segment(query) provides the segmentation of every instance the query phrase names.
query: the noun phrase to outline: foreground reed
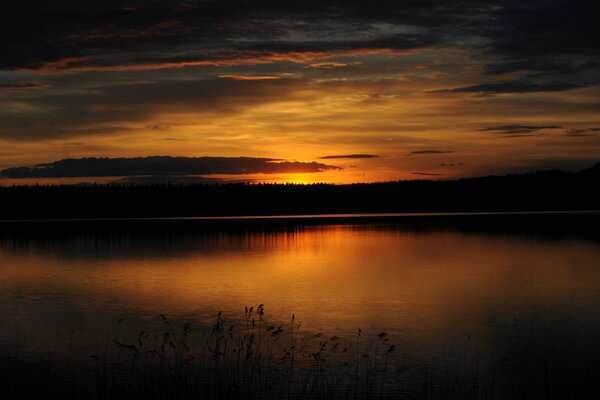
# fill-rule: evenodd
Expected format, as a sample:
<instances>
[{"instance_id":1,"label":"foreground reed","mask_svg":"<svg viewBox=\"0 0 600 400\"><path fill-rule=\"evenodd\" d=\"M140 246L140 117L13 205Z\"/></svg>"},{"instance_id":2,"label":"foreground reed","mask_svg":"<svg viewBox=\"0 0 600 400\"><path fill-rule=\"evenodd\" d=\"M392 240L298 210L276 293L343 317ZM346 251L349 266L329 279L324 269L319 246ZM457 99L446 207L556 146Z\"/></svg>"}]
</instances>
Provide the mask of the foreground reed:
<instances>
[{"instance_id":1,"label":"foreground reed","mask_svg":"<svg viewBox=\"0 0 600 400\"><path fill-rule=\"evenodd\" d=\"M246 308L242 326L228 324L220 312L211 328L194 332L189 323L178 329L162 314L164 329L160 334L139 333L136 337L113 341L118 351L94 355L97 393L104 399L140 397L148 399L197 398L208 399L315 399L338 398L380 398L389 396L394 383L389 374L390 361L395 349L384 332L367 341L362 338L360 329L352 340L346 341L337 336L326 336L322 333L302 335L300 323L292 316L287 327L271 325L264 318L265 309L262 304L255 308Z\"/></svg>"},{"instance_id":2,"label":"foreground reed","mask_svg":"<svg viewBox=\"0 0 600 400\"><path fill-rule=\"evenodd\" d=\"M212 325L196 327L188 323L178 323L161 314L159 326L151 331L132 332L130 328L100 341L90 356L71 344L66 349L45 357L27 355L19 335L14 345L0 350L0 400L53 399L146 399L150 400L175 399L283 399L287 400L352 399L593 399L600 398L599 370L598 363L570 364L564 359L551 360L547 349L522 348L514 354L527 354L527 363L503 358L485 367L476 352L465 348L464 354L452 354L447 358L461 361L432 371L427 365L410 365L398 352L385 332L367 335L359 329L351 335L343 337L303 331L302 325L293 314L285 324L272 324L266 316L263 304L256 307L246 307L243 316L232 323L219 312ZM541 365L536 364L534 354L538 354L544 359Z\"/></svg>"},{"instance_id":3,"label":"foreground reed","mask_svg":"<svg viewBox=\"0 0 600 400\"><path fill-rule=\"evenodd\" d=\"M396 365L395 348L384 331L371 338L365 338L360 328L350 339L326 335L322 332L311 334L302 331L301 324L293 314L285 326L273 325L265 318L265 308L262 304L257 307L245 307L243 319L236 324L227 322L219 312L212 326L195 329L189 322L180 326L161 313L161 327L151 332L142 331L133 335L129 333L103 342L89 358L65 357L32 362L21 356L17 346L12 356L0 361L0 398L24 399L28 398L161 399L284 399L384 398L397 397L397 384L392 366Z\"/></svg>"}]
</instances>

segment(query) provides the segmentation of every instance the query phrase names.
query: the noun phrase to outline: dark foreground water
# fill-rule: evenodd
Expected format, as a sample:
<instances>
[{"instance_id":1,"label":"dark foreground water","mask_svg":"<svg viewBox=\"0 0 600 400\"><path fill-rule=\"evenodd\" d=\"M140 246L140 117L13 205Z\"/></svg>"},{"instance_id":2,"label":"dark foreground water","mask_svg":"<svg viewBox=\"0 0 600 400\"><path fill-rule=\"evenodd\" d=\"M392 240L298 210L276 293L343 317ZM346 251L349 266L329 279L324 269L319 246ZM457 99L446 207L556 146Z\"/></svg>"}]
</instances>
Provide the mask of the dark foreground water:
<instances>
[{"instance_id":1,"label":"dark foreground water","mask_svg":"<svg viewBox=\"0 0 600 400\"><path fill-rule=\"evenodd\" d=\"M177 327L189 322L194 333L212 325L219 310L228 325L245 326L244 306L264 305L267 323L289 329L292 313L304 338L323 331L323 337L337 336L353 344L360 327L362 343L374 345L365 351L371 353L377 344L376 334L386 332L383 350L395 345L387 379L402 382L403 391L392 385L390 397L415 395L451 398L450 389L464 398L560 398L566 395L593 398L599 394L600 334L600 241L594 230L578 229L578 223L565 224L549 222L473 221L320 225L304 226L300 223L250 224L223 227L216 224L196 228L120 229L118 223L109 229L41 229L5 230L0 238L0 362L9 366L0 370L7 377L14 366L24 373L44 362L68 364L70 358L88 360L112 340L163 329L162 313ZM74 371L68 371L68 379L83 379Z\"/></svg>"}]
</instances>

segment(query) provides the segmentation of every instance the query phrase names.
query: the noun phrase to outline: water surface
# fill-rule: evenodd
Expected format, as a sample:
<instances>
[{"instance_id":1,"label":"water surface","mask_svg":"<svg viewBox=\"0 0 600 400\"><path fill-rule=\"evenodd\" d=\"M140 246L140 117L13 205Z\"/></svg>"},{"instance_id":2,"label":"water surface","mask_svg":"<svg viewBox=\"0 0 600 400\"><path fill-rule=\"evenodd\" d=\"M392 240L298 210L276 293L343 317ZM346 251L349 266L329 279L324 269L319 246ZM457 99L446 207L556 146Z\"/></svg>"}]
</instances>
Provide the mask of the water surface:
<instances>
[{"instance_id":1,"label":"water surface","mask_svg":"<svg viewBox=\"0 0 600 400\"><path fill-rule=\"evenodd\" d=\"M466 356L486 366L526 367L540 361L558 371L574 367L584 369L600 360L600 264L600 248L597 236L500 229L458 224L411 226L395 224L347 224L307 226L296 225L176 231L122 231L4 234L0 241L0 311L4 319L0 327L0 342L6 346L17 341L27 352L48 352L67 342L81 353L91 352L100 335L109 335L117 329L153 329L159 321L159 314L198 326L211 324L219 310L232 324L241 319L245 306L264 304L269 318L284 325L294 313L306 333L324 332L349 337L360 327L367 335L386 331L398 348L406 368L418 371L425 365L440 372L452 362L463 363Z\"/></svg>"}]
</instances>

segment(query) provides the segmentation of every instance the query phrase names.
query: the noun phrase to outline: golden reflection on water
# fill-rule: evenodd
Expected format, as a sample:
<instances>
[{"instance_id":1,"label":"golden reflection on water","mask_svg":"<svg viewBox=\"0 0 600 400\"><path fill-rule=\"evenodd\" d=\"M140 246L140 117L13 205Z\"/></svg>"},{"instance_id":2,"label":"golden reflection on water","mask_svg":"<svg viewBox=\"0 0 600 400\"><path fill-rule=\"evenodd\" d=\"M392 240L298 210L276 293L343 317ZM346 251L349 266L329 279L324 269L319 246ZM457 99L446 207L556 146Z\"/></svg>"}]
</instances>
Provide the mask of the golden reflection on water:
<instances>
[{"instance_id":1,"label":"golden reflection on water","mask_svg":"<svg viewBox=\"0 0 600 400\"><path fill-rule=\"evenodd\" d=\"M2 242L0 246L0 309L6 322L0 332L4 338L17 328L26 331L33 337L54 331L76 329L93 334L120 318L144 321L163 313L171 317L207 323L221 310L231 319L243 317L243 306L264 303L268 314L284 322L293 312L307 331L324 331L334 334L349 333L356 329L388 332L409 342L458 335L485 333L488 329L542 313L548 318L568 316L572 320L599 320L600 298L600 252L596 243L579 240L550 241L523 236L488 235L447 231L418 232L372 226L329 226L271 231L229 233L225 232L165 237L73 237L69 239L21 242Z\"/></svg>"}]
</instances>

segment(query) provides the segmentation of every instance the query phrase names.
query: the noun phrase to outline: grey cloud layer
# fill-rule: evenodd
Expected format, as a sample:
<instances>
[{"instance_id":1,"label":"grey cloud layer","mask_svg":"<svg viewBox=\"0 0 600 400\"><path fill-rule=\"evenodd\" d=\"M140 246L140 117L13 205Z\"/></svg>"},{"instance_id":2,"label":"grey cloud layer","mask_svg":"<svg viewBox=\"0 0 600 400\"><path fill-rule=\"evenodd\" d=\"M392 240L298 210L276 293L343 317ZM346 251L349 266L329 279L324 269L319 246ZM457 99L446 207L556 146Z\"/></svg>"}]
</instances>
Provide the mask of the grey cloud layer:
<instances>
[{"instance_id":1,"label":"grey cloud layer","mask_svg":"<svg viewBox=\"0 0 600 400\"><path fill-rule=\"evenodd\" d=\"M270 1L199 0L191 2L146 0L130 1L121 0L74 2L67 0L58 0L53 2L38 2L37 7L25 2L3 2L0 20L0 45L5 53L12 56L0 58L0 69L38 69L53 63L58 68L73 66L104 66L220 60L259 56L274 53L283 54L380 48L403 50L439 45L472 47L481 54L486 53L486 69L491 75L517 71L536 71L548 73L570 73L585 69L597 69L600 58L600 12L598 3L580 0L534 0L517 2L464 0L380 1Z\"/></svg>"},{"instance_id":2,"label":"grey cloud layer","mask_svg":"<svg viewBox=\"0 0 600 400\"><path fill-rule=\"evenodd\" d=\"M190 3L163 1L94 1L74 6L67 0L59 0L51 5L45 4L35 7L25 4L5 4L4 23L0 30L0 44L11 56L0 60L0 68L9 69L29 68L33 69L95 66L99 67L207 61L223 61L256 57L277 53L317 52L380 48L398 49L402 50L431 45L434 41L429 32L388 32L384 29L378 29L371 23L381 20L375 16L364 21L356 12L359 7L334 2L330 4L308 1L304 3L259 1L248 2L230 1L201 1Z\"/></svg>"},{"instance_id":3,"label":"grey cloud layer","mask_svg":"<svg viewBox=\"0 0 600 400\"><path fill-rule=\"evenodd\" d=\"M50 163L37 165L33 167L14 167L0 171L0 176L10 178L82 177L133 176L160 176L229 174L227 175L290 173L312 173L342 169L335 166L314 162L295 162L265 158L243 157L182 157L154 156L152 157L120 158L97 158L65 159Z\"/></svg>"}]
</instances>

